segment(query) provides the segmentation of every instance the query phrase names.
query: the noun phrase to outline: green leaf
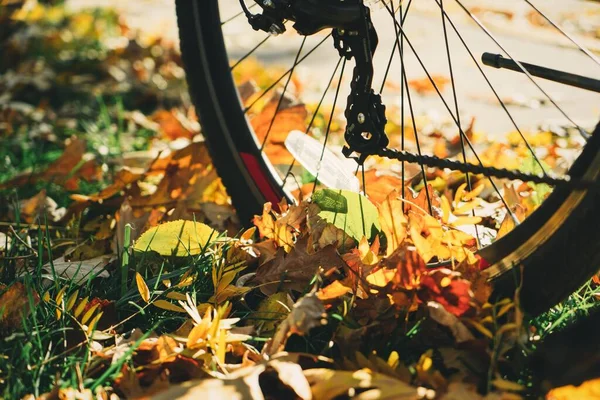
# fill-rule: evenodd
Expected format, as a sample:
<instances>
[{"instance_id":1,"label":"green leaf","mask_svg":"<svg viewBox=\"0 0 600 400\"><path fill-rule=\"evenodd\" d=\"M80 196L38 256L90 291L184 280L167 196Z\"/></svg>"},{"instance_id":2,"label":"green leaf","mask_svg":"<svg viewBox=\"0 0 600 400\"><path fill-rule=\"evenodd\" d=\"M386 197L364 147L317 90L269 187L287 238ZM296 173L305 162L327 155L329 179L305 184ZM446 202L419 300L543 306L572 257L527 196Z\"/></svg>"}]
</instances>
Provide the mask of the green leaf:
<instances>
[{"instance_id":1,"label":"green leaf","mask_svg":"<svg viewBox=\"0 0 600 400\"><path fill-rule=\"evenodd\" d=\"M165 223L161 225L151 228L142 234L135 244L134 249L138 251L154 251L164 256L180 256L197 255L201 253L210 241L214 240L218 237L218 233L207 225L192 221L178 220Z\"/></svg>"},{"instance_id":2,"label":"green leaf","mask_svg":"<svg viewBox=\"0 0 600 400\"><path fill-rule=\"evenodd\" d=\"M313 202L318 205L321 210L319 216L343 230L350 236L359 242L364 235L371 240L381 229L378 218L378 212L376 206L363 195L351 191L343 190L324 189L315 192L312 198Z\"/></svg>"}]
</instances>

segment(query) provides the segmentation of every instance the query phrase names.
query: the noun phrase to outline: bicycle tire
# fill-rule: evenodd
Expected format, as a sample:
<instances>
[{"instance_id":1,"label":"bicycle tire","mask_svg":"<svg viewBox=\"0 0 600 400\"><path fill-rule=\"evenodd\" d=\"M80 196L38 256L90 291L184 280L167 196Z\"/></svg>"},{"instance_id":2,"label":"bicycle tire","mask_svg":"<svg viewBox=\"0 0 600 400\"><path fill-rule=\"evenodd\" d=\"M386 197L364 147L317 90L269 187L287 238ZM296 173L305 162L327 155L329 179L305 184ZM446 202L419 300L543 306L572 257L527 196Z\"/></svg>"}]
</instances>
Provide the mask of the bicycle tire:
<instances>
[{"instance_id":1,"label":"bicycle tire","mask_svg":"<svg viewBox=\"0 0 600 400\"><path fill-rule=\"evenodd\" d=\"M243 223L248 224L253 215L260 213L265 202L276 203L287 194L281 189L281 181L265 159L244 112L232 75L220 23L218 0L177 0L176 4L182 56L190 93L196 108L213 162ZM555 190L539 209L507 235L479 251L480 256L492 266L486 270L490 280L495 281L495 296L511 296L519 285L521 306L528 314L537 315L558 303L586 282L600 268L600 214L594 210L600 203L600 190L575 191L561 188ZM580 156L570 170L570 175L600 182L600 128L599 124Z\"/></svg>"}]
</instances>

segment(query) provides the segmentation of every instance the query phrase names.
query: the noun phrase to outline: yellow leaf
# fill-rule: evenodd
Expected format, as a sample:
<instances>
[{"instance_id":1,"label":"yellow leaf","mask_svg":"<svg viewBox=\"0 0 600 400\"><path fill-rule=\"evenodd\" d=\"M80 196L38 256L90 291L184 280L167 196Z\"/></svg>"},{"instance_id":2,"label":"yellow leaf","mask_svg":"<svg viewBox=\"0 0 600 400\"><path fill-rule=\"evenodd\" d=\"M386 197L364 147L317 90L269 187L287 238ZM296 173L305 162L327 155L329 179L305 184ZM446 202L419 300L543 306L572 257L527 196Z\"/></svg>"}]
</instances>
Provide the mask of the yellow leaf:
<instances>
[{"instance_id":1,"label":"yellow leaf","mask_svg":"<svg viewBox=\"0 0 600 400\"><path fill-rule=\"evenodd\" d=\"M513 219L510 214L511 213L506 213L506 214L501 224L497 234L496 239L497 240L504 236L515 228L515 223Z\"/></svg>"},{"instance_id":2,"label":"yellow leaf","mask_svg":"<svg viewBox=\"0 0 600 400\"><path fill-rule=\"evenodd\" d=\"M167 298L180 301L186 301L187 299L185 295L181 293L177 292L170 292L166 294L166 296Z\"/></svg>"},{"instance_id":3,"label":"yellow leaf","mask_svg":"<svg viewBox=\"0 0 600 400\"><path fill-rule=\"evenodd\" d=\"M218 284L215 284L216 292L218 293L222 291L232 283L238 271L237 269L233 269L233 270L226 272L222 274L218 282Z\"/></svg>"},{"instance_id":4,"label":"yellow leaf","mask_svg":"<svg viewBox=\"0 0 600 400\"><path fill-rule=\"evenodd\" d=\"M75 318L77 318L81 315L87 304L89 299L89 296L81 300L75 309L73 314Z\"/></svg>"},{"instance_id":5,"label":"yellow leaf","mask_svg":"<svg viewBox=\"0 0 600 400\"><path fill-rule=\"evenodd\" d=\"M464 201L469 201L480 195L485 187L485 184L482 182L476 186L471 192L466 193L463 197Z\"/></svg>"},{"instance_id":6,"label":"yellow leaf","mask_svg":"<svg viewBox=\"0 0 600 400\"><path fill-rule=\"evenodd\" d=\"M218 334L218 339L217 356L220 363L222 364L225 362L226 344L226 330L224 329L219 329Z\"/></svg>"},{"instance_id":7,"label":"yellow leaf","mask_svg":"<svg viewBox=\"0 0 600 400\"><path fill-rule=\"evenodd\" d=\"M153 302L152 304L157 307L165 310L178 312L185 313L187 312L181 307L173 304L165 300L160 299Z\"/></svg>"},{"instance_id":8,"label":"yellow leaf","mask_svg":"<svg viewBox=\"0 0 600 400\"><path fill-rule=\"evenodd\" d=\"M455 205L457 205L461 202L465 192L465 188L467 187L467 183L465 182L458 187L455 193L454 202Z\"/></svg>"},{"instance_id":9,"label":"yellow leaf","mask_svg":"<svg viewBox=\"0 0 600 400\"><path fill-rule=\"evenodd\" d=\"M87 333L88 335L92 333L95 329L98 322L102 316L104 312L100 312L91 320L87 330Z\"/></svg>"},{"instance_id":10,"label":"yellow leaf","mask_svg":"<svg viewBox=\"0 0 600 400\"><path fill-rule=\"evenodd\" d=\"M75 292L71 294L71 295L67 301L65 308L66 311L70 311L74 305L77 299L78 294L79 290L76 290Z\"/></svg>"},{"instance_id":11,"label":"yellow leaf","mask_svg":"<svg viewBox=\"0 0 600 400\"><path fill-rule=\"evenodd\" d=\"M205 344L204 341L206 341L209 329L211 325L210 310L202 320L200 324L196 325L189 333L186 346L189 348L193 348L198 347L199 344Z\"/></svg>"},{"instance_id":12,"label":"yellow leaf","mask_svg":"<svg viewBox=\"0 0 600 400\"><path fill-rule=\"evenodd\" d=\"M387 239L387 250L386 255L388 256L393 253L393 251L397 249L407 236L406 228L407 220L403 212L403 203L399 198L399 194L394 189L381 204L377 206L379 214L379 221L383 231Z\"/></svg>"},{"instance_id":13,"label":"yellow leaf","mask_svg":"<svg viewBox=\"0 0 600 400\"><path fill-rule=\"evenodd\" d=\"M446 196L441 196L442 219L442 222L446 224L448 223L451 213L451 206Z\"/></svg>"},{"instance_id":14,"label":"yellow leaf","mask_svg":"<svg viewBox=\"0 0 600 400\"><path fill-rule=\"evenodd\" d=\"M150 299L150 292L148 287L143 278L139 272L136 272L136 281L137 287L141 297L144 301L144 302L148 303Z\"/></svg>"},{"instance_id":15,"label":"yellow leaf","mask_svg":"<svg viewBox=\"0 0 600 400\"><path fill-rule=\"evenodd\" d=\"M474 225L478 224L482 221L482 217L472 216L461 216L454 220L451 225L454 226Z\"/></svg>"},{"instance_id":16,"label":"yellow leaf","mask_svg":"<svg viewBox=\"0 0 600 400\"><path fill-rule=\"evenodd\" d=\"M97 303L91 307L83 316L81 320L81 324L84 325L89 321L93 314L98 308L99 307L99 303Z\"/></svg>"},{"instance_id":17,"label":"yellow leaf","mask_svg":"<svg viewBox=\"0 0 600 400\"><path fill-rule=\"evenodd\" d=\"M66 286L61 289L60 289L55 298L55 300L56 304L60 306L65 293L67 289L67 287Z\"/></svg>"},{"instance_id":18,"label":"yellow leaf","mask_svg":"<svg viewBox=\"0 0 600 400\"><path fill-rule=\"evenodd\" d=\"M45 302L49 302L50 298L50 294L48 290L43 296L42 299Z\"/></svg>"},{"instance_id":19,"label":"yellow leaf","mask_svg":"<svg viewBox=\"0 0 600 400\"><path fill-rule=\"evenodd\" d=\"M164 256L168 256L172 255L179 256L198 255L206 248L209 243L217 238L218 233L207 225L192 221L178 220L169 222L163 224L149 229L141 235L135 244L134 249L138 251L154 251Z\"/></svg>"},{"instance_id":20,"label":"yellow leaf","mask_svg":"<svg viewBox=\"0 0 600 400\"><path fill-rule=\"evenodd\" d=\"M435 255L428 240L421 236L419 232L415 227L411 226L410 231L410 235L413 242L417 250L417 252L423 259L426 263L430 261Z\"/></svg>"},{"instance_id":21,"label":"yellow leaf","mask_svg":"<svg viewBox=\"0 0 600 400\"><path fill-rule=\"evenodd\" d=\"M475 209L479 203L478 199L465 203L458 207L458 203L454 211L454 214L459 215L465 215Z\"/></svg>"},{"instance_id":22,"label":"yellow leaf","mask_svg":"<svg viewBox=\"0 0 600 400\"><path fill-rule=\"evenodd\" d=\"M252 288L246 287L239 287L231 285L223 289L218 291L216 294L209 299L209 302L219 304L233 297L240 296L248 292Z\"/></svg>"}]
</instances>

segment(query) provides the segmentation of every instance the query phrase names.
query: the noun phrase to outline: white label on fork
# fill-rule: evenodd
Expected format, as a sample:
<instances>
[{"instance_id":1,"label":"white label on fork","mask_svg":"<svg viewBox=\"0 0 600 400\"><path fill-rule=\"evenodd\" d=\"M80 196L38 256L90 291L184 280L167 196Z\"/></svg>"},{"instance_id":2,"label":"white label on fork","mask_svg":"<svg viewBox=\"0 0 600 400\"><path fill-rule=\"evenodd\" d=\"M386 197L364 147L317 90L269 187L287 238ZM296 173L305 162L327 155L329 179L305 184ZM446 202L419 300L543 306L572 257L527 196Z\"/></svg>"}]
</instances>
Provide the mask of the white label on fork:
<instances>
[{"instance_id":1,"label":"white label on fork","mask_svg":"<svg viewBox=\"0 0 600 400\"><path fill-rule=\"evenodd\" d=\"M305 169L315 176L318 176L318 180L329 188L351 190L349 191L360 192L360 187L359 180L353 173L356 167L356 163L350 160L341 158L325 147L322 160L320 161L323 148L323 144L303 132L296 130L292 130L288 135L285 141L285 145L288 150Z\"/></svg>"}]
</instances>

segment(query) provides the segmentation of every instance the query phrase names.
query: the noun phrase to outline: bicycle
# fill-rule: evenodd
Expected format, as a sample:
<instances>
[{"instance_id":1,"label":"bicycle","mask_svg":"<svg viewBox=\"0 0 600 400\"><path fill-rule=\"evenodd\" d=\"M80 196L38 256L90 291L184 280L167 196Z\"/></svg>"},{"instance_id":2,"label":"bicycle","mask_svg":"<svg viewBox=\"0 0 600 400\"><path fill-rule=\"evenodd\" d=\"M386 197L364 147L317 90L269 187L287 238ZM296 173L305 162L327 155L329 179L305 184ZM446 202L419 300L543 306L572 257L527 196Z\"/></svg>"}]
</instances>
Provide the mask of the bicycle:
<instances>
[{"instance_id":1,"label":"bicycle","mask_svg":"<svg viewBox=\"0 0 600 400\"><path fill-rule=\"evenodd\" d=\"M598 91L598 81L516 61L461 0L452 0L508 57L484 54L483 64L512 69L525 75L578 131L587 142L566 176L558 178L549 175L544 169L480 64L447 12L444 0L431 0L437 5L443 27L446 53L439 56L447 58L455 103L448 105L421 59L420 63L460 133L461 151L456 161L421 154L403 59L404 53L412 52L418 60L418 54L404 28L411 1L406 5L389 0L380 3L393 21L395 40L386 77L393 59L399 58L401 66L402 125L409 106L417 143L417 153L406 151L403 134L401 150L389 148L390 138L385 134L386 121L385 106L380 95L375 91L373 59L378 43L377 30L369 7L359 0L256 0L249 6L240 0L241 9L229 10L230 17L222 19L218 0L177 0L177 10L182 52L190 89L214 163L242 220L246 222L261 210L266 201L276 204L283 198L292 199L288 189L292 166L280 175L264 154L266 138L260 144L246 115L252 105L243 105L231 72L274 36L286 31L290 24L303 38L291 68L266 91L272 90L279 83L285 82L270 124L269 131L279 111L295 67L325 43L332 40L339 57L330 85L341 65L342 74L347 61L354 60L355 65L344 115L346 120L344 155L355 159L364 175L364 161L373 155L399 161L402 166L402 187L406 187L404 170L406 163L417 163L427 190L425 167L446 168L464 173L470 189L473 176L479 174L488 180L503 202L503 196L495 180L499 178L549 184L555 188L540 207L505 236L478 250L478 254L491 266L485 272L500 294L513 293L520 283L520 303L529 314L536 315L556 304L578 288L595 273L600 265L600 214L595 209L600 203L600 193L597 189L600 177L600 124L591 134L578 126L534 79L533 75ZM540 175L482 165L460 121L448 34L451 30L455 32L502 107L543 171ZM224 27L236 18L247 19L249 32L266 32L267 36L253 45L248 52L231 64L223 32ZM528 0L522 1L578 47L587 57L600 67L600 60L564 31ZM311 50L302 53L307 38L328 31ZM471 149L479 162L468 163L465 153ZM341 77L337 86L334 107L340 89ZM504 201L508 214L512 212Z\"/></svg>"}]
</instances>

